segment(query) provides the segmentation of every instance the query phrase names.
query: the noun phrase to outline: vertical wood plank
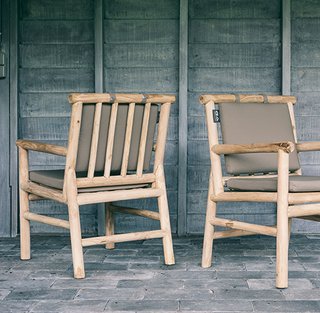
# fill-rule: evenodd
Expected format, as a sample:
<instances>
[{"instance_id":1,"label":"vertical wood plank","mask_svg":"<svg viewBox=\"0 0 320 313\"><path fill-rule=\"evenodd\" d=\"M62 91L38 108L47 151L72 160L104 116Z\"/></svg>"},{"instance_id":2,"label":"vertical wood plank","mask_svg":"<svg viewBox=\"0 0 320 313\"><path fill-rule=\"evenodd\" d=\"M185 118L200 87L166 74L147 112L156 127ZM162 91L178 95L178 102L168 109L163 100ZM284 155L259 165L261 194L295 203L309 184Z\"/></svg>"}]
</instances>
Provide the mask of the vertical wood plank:
<instances>
[{"instance_id":1,"label":"vertical wood plank","mask_svg":"<svg viewBox=\"0 0 320 313\"><path fill-rule=\"evenodd\" d=\"M110 177L111 168L112 164L113 148L115 133L115 131L117 119L118 103L115 101L112 105L110 120L108 134L107 146L106 153L105 161L104 176L106 177Z\"/></svg>"},{"instance_id":2,"label":"vertical wood plank","mask_svg":"<svg viewBox=\"0 0 320 313\"><path fill-rule=\"evenodd\" d=\"M180 0L180 14L179 37L179 171L178 175L179 179L178 190L178 218L177 231L179 236L185 235L187 231L187 142L188 122L187 118L188 80L188 0Z\"/></svg>"},{"instance_id":3,"label":"vertical wood plank","mask_svg":"<svg viewBox=\"0 0 320 313\"><path fill-rule=\"evenodd\" d=\"M94 28L95 40L95 92L99 93L103 92L104 81L103 50L104 26L103 28L104 8L104 0L95 0L94 22L95 30ZM104 204L97 204L98 233L99 236L105 234L105 220L106 218L105 213Z\"/></svg>"},{"instance_id":4,"label":"vertical wood plank","mask_svg":"<svg viewBox=\"0 0 320 313\"><path fill-rule=\"evenodd\" d=\"M130 103L129 106L128 112L127 123L125 139L123 155L121 169L121 176L126 176L127 172L128 163L130 150L131 137L132 133L133 123L134 117L135 103Z\"/></svg>"},{"instance_id":5,"label":"vertical wood plank","mask_svg":"<svg viewBox=\"0 0 320 313\"><path fill-rule=\"evenodd\" d=\"M18 227L17 223L18 219L18 197L17 160L17 151L15 143L17 138L18 122L18 52L18 0L11 0L10 3L10 175L11 197L11 236L14 237L17 235Z\"/></svg>"},{"instance_id":6,"label":"vertical wood plank","mask_svg":"<svg viewBox=\"0 0 320 313\"><path fill-rule=\"evenodd\" d=\"M146 103L144 110L144 114L143 119L142 128L140 140L139 149L138 161L137 166L137 175L142 177L144 160L146 145L148 130L150 113L151 107L151 103Z\"/></svg>"},{"instance_id":7,"label":"vertical wood plank","mask_svg":"<svg viewBox=\"0 0 320 313\"><path fill-rule=\"evenodd\" d=\"M282 0L282 95L290 95L291 91L291 0Z\"/></svg>"},{"instance_id":8,"label":"vertical wood plank","mask_svg":"<svg viewBox=\"0 0 320 313\"><path fill-rule=\"evenodd\" d=\"M93 178L94 176L96 162L97 156L98 143L100 127L101 115L102 107L102 103L97 103L95 109L94 122L93 127L91 144L90 155L88 170L88 178Z\"/></svg>"}]
</instances>

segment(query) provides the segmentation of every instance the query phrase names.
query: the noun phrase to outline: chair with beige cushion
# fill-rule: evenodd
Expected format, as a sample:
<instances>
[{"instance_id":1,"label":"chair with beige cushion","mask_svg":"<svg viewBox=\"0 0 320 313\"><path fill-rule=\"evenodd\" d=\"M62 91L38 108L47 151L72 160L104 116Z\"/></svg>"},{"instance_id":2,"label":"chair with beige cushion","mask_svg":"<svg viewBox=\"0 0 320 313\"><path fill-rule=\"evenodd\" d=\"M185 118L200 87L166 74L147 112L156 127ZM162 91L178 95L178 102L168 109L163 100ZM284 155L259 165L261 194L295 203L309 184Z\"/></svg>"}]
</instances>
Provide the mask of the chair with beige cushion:
<instances>
[{"instance_id":1,"label":"chair with beige cushion","mask_svg":"<svg viewBox=\"0 0 320 313\"><path fill-rule=\"evenodd\" d=\"M175 96L165 95L118 94L72 94L68 97L72 107L68 148L24 140L18 140L20 168L20 216L21 238L21 259L25 260L30 259L30 220L70 229L74 275L75 279L85 277L83 254L83 247L100 244L104 244L108 248L114 248L114 243L119 242L157 238L162 238L166 265L175 264L172 244L171 231L163 165L166 138L171 104L175 101ZM106 235L92 238L82 238L81 231L79 206L93 203L106 203ZM160 221L160 229L149 231L120 234L114 234L114 211L137 215ZM60 155L66 158L65 170L28 171L28 150ZM29 212L29 201L50 199L67 204L69 216L68 221ZM115 201L137 199L157 197L159 212L117 206L111 203ZM153 158L152 150L156 151Z\"/></svg>"},{"instance_id":2,"label":"chair with beige cushion","mask_svg":"<svg viewBox=\"0 0 320 313\"><path fill-rule=\"evenodd\" d=\"M211 163L211 171L210 176L202 261L202 267L211 267L213 239L258 234L262 234L276 237L276 288L288 288L288 249L290 234L291 218L300 218L319 221L320 215L320 177L302 175L298 156L299 152L320 150L320 142L313 142L297 143L293 107L296 101L295 97L289 96L233 95L212 95L201 95L200 101L205 107ZM220 202L272 202L277 204L277 221L275 226L258 225L241 221L229 220L216 217L216 205ZM222 175L221 155L224 155L226 176ZM215 226L230 228L230 230L216 231ZM223 143L219 143L220 130Z\"/></svg>"}]
</instances>

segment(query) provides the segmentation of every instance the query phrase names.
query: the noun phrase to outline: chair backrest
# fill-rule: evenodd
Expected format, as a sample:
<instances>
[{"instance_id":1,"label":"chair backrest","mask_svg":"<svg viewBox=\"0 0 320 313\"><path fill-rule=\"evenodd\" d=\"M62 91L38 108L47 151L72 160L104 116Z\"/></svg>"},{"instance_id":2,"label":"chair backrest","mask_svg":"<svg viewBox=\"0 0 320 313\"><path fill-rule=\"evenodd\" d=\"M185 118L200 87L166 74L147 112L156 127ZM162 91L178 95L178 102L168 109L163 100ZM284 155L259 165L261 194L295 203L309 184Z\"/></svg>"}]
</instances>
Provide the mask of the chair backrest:
<instances>
[{"instance_id":1,"label":"chair backrest","mask_svg":"<svg viewBox=\"0 0 320 313\"><path fill-rule=\"evenodd\" d=\"M208 115L212 114L215 104L219 104L220 124L223 144L241 144L264 143L287 141L296 142L296 136L294 128L295 124L292 105L296 101L295 97L287 96L276 96L248 95L202 95L200 100L206 107L207 121L213 121L207 126L215 129L216 138L210 138L210 130L209 133L209 140L210 146L218 143L218 132L217 123L214 123L212 118L208 120ZM225 155L225 160L227 173L234 175L245 174L277 172L277 154L258 153L256 154L239 154ZM298 155L295 150L290 156L290 162L289 167L292 172L300 169Z\"/></svg>"},{"instance_id":2,"label":"chair backrest","mask_svg":"<svg viewBox=\"0 0 320 313\"><path fill-rule=\"evenodd\" d=\"M69 101L72 105L72 114L69 135L69 143L67 161L67 166L74 167L77 172L85 172L88 179L99 177L109 178L116 176L126 177L132 175L142 177L145 170L149 170L157 122L162 130L160 139L156 138L156 154L155 166L163 161L164 146L167 131L170 106L175 100L175 96L167 95L118 94L70 94ZM105 180L100 180L100 185L104 185Z\"/></svg>"}]
</instances>

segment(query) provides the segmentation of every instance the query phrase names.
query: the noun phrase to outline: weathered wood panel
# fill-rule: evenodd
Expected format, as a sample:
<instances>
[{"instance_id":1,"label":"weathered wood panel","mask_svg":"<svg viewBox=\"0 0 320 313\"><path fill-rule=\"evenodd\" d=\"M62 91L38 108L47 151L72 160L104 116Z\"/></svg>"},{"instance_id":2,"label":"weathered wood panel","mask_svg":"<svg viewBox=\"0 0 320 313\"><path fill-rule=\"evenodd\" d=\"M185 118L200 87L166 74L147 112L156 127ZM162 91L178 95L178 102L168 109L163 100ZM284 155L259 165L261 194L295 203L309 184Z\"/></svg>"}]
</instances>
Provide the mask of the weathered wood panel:
<instances>
[{"instance_id":1,"label":"weathered wood panel","mask_svg":"<svg viewBox=\"0 0 320 313\"><path fill-rule=\"evenodd\" d=\"M267 17L270 18L280 18L280 12L281 2L277 0L271 0L267 1L263 0L255 0L253 6L252 0L241 0L243 1L226 0L222 1L218 0L190 0L190 12L189 14L191 18L197 18L201 19L212 18L220 19L243 18L260 18L262 19Z\"/></svg>"},{"instance_id":2,"label":"weathered wood panel","mask_svg":"<svg viewBox=\"0 0 320 313\"><path fill-rule=\"evenodd\" d=\"M93 64L94 57L93 44L70 44L66 45L62 44L49 44L45 45L33 44L29 45L25 44L20 47L20 58L19 62L21 67L26 68L43 68L47 67L52 68L63 68L67 67L78 68L92 68Z\"/></svg>"},{"instance_id":3,"label":"weathered wood panel","mask_svg":"<svg viewBox=\"0 0 320 313\"><path fill-rule=\"evenodd\" d=\"M105 18L110 19L144 19L142 20L151 19L157 19L161 18L166 19L176 19L179 15L179 5L178 1L167 0L157 1L142 1L123 0L119 1L107 1L105 7Z\"/></svg>"},{"instance_id":4,"label":"weathered wood panel","mask_svg":"<svg viewBox=\"0 0 320 313\"><path fill-rule=\"evenodd\" d=\"M21 92L92 92L94 87L94 74L93 70L87 69L76 69L66 68L60 69L50 68L52 69L44 68L34 68L30 69L20 69L19 74L19 84Z\"/></svg>"},{"instance_id":5,"label":"weathered wood panel","mask_svg":"<svg viewBox=\"0 0 320 313\"><path fill-rule=\"evenodd\" d=\"M199 19L190 20L190 37L189 42L196 43L265 43L280 42L280 20L276 19Z\"/></svg>"},{"instance_id":6,"label":"weathered wood panel","mask_svg":"<svg viewBox=\"0 0 320 313\"><path fill-rule=\"evenodd\" d=\"M177 44L106 44L104 48L107 52L105 55L104 66L108 68L116 68L120 67L129 68L161 67L166 67L177 68L178 66Z\"/></svg>"},{"instance_id":7,"label":"weathered wood panel","mask_svg":"<svg viewBox=\"0 0 320 313\"><path fill-rule=\"evenodd\" d=\"M279 88L281 81L281 72L279 68L254 68L250 69L246 68L204 68L198 69L193 68L189 70L189 90L193 92L198 91L206 92L211 91L224 93L229 92L237 93L246 92L254 93L255 91L261 89L264 85L267 92L279 93Z\"/></svg>"},{"instance_id":8,"label":"weathered wood panel","mask_svg":"<svg viewBox=\"0 0 320 313\"><path fill-rule=\"evenodd\" d=\"M52 92L42 93L20 93L20 117L46 117L51 116L70 117L71 107L68 101L68 93L62 93L58 92L56 93Z\"/></svg>"},{"instance_id":9,"label":"weathered wood panel","mask_svg":"<svg viewBox=\"0 0 320 313\"><path fill-rule=\"evenodd\" d=\"M108 68L105 73L105 82L106 90L109 90L113 92L146 92L169 93L173 93L177 92L178 88L178 76L177 69L173 68Z\"/></svg>"},{"instance_id":10,"label":"weathered wood panel","mask_svg":"<svg viewBox=\"0 0 320 313\"><path fill-rule=\"evenodd\" d=\"M72 15L72 19L92 19L93 15L93 1L83 0L54 0L56 1L48 0L30 0L26 1L21 1L21 15L24 20L29 19L54 20L66 20L70 19L70 15Z\"/></svg>"},{"instance_id":11,"label":"weathered wood panel","mask_svg":"<svg viewBox=\"0 0 320 313\"><path fill-rule=\"evenodd\" d=\"M291 14L292 18L301 18L306 17L311 18L316 17L314 18L319 18L320 14L320 9L319 2L316 0L303 0L305 1L297 0L292 0L292 4L291 5L292 9L292 13Z\"/></svg>"},{"instance_id":12,"label":"weathered wood panel","mask_svg":"<svg viewBox=\"0 0 320 313\"><path fill-rule=\"evenodd\" d=\"M23 21L23 19L20 23L20 42L37 44L42 43L73 43L77 42L82 43L93 43L94 36L93 29L93 21L82 20L46 21Z\"/></svg>"},{"instance_id":13,"label":"weathered wood panel","mask_svg":"<svg viewBox=\"0 0 320 313\"><path fill-rule=\"evenodd\" d=\"M230 67L234 68L237 67L253 68L252 67L266 68L273 67L279 68L281 61L281 48L280 43L254 44L233 44L194 44L190 46L189 55L189 66L192 67L223 67L221 68Z\"/></svg>"},{"instance_id":14,"label":"weathered wood panel","mask_svg":"<svg viewBox=\"0 0 320 313\"><path fill-rule=\"evenodd\" d=\"M178 20L172 20L105 20L104 26L105 40L106 43L154 43L158 44L163 43L178 43Z\"/></svg>"}]
</instances>

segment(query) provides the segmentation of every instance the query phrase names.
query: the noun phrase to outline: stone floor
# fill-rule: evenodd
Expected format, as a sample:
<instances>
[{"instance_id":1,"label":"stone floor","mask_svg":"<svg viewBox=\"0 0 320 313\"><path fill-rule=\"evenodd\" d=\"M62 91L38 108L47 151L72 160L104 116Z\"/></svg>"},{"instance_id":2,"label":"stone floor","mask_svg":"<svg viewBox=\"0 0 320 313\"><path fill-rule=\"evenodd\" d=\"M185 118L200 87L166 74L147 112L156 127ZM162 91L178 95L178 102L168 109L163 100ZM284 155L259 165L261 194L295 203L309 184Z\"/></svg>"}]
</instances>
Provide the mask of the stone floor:
<instances>
[{"instance_id":1,"label":"stone floor","mask_svg":"<svg viewBox=\"0 0 320 313\"><path fill-rule=\"evenodd\" d=\"M72 279L71 251L68 237L58 237L32 236L32 261L19 261L19 239L0 239L0 312L100 312L104 311L119 312L281 312L320 312L320 235L294 235L291 240L289 268L289 287L286 291L274 289L275 255L275 238L259 236L220 240L215 243L215 265L209 269L202 269L200 265L202 241L201 237L174 238L176 265L168 267L163 265L161 241L155 240L118 244L116 249L109 251L100 246L85 248L85 262L87 278L82 280Z\"/></svg>"}]
</instances>

